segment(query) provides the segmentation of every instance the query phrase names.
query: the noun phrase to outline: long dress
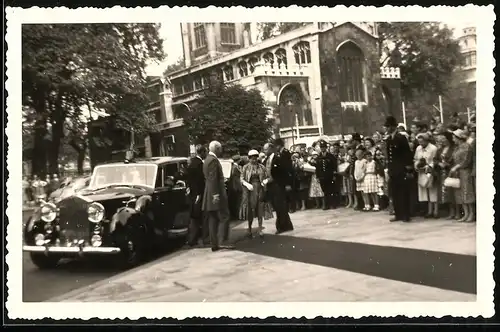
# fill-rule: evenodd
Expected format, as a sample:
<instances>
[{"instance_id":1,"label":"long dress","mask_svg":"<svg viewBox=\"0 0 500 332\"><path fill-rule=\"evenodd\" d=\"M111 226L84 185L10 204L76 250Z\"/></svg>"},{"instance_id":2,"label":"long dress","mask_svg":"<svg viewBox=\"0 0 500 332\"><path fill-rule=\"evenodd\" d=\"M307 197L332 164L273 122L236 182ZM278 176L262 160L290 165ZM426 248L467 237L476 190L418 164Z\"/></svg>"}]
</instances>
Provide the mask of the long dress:
<instances>
[{"instance_id":1,"label":"long dress","mask_svg":"<svg viewBox=\"0 0 500 332\"><path fill-rule=\"evenodd\" d=\"M453 153L453 161L454 165L460 165L457 174L460 181L460 188L454 189L454 193L455 199L456 204L469 204L474 203L476 199L475 195L474 186L472 175L473 161L473 153L471 145L465 142L463 142L457 146Z\"/></svg>"},{"instance_id":2,"label":"long dress","mask_svg":"<svg viewBox=\"0 0 500 332\"><path fill-rule=\"evenodd\" d=\"M309 191L309 197L312 198L320 198L324 197L324 194L321 188L321 186L317 177L315 173L312 173ZM311 160L310 163L312 166L316 166L316 162L313 160Z\"/></svg>"},{"instance_id":3,"label":"long dress","mask_svg":"<svg viewBox=\"0 0 500 332\"><path fill-rule=\"evenodd\" d=\"M420 182L425 180L428 175L422 170L418 170L418 198L419 202L437 202L438 198L438 186L434 178L432 179L432 183L427 187L420 186ZM415 152L414 159L414 163L415 169L418 169L419 164L422 159L432 168L434 165L435 158L437 151L437 147L430 143L425 147L419 145Z\"/></svg>"},{"instance_id":4,"label":"long dress","mask_svg":"<svg viewBox=\"0 0 500 332\"><path fill-rule=\"evenodd\" d=\"M448 177L453 161L452 157L454 148L453 146L449 146L438 149L436 156L435 164L436 174L436 181L438 185L438 203L443 204L449 203L453 204L455 200L454 195L452 188L444 186L444 180ZM445 163L444 167L439 166L440 163Z\"/></svg>"},{"instance_id":5,"label":"long dress","mask_svg":"<svg viewBox=\"0 0 500 332\"><path fill-rule=\"evenodd\" d=\"M272 218L272 212L266 202L264 202L264 188L262 185L263 180L267 177L265 166L258 164L248 164L243 167L241 174L241 180L246 182L252 185L253 189L252 191L248 190L244 185L243 190L246 200L242 203L240 216L245 218L246 220L251 221L255 218L260 219L265 219L267 220Z\"/></svg>"}]
</instances>

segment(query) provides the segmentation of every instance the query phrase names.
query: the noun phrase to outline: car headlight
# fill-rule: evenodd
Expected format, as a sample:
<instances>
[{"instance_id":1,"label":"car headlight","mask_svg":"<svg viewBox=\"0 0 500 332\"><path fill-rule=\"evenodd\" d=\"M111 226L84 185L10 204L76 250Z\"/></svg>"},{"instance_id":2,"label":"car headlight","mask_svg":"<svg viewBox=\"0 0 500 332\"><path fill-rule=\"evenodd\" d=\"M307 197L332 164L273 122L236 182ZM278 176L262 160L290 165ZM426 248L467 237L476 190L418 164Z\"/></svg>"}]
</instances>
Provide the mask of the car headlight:
<instances>
[{"instance_id":1,"label":"car headlight","mask_svg":"<svg viewBox=\"0 0 500 332\"><path fill-rule=\"evenodd\" d=\"M57 215L57 208L55 204L51 203L46 203L41 206L40 212L41 218L41 219L46 222L50 222L54 221Z\"/></svg>"},{"instance_id":2,"label":"car headlight","mask_svg":"<svg viewBox=\"0 0 500 332\"><path fill-rule=\"evenodd\" d=\"M104 219L104 214L105 210L103 205L99 203L95 202L91 204L90 204L87 210L88 216L88 220L93 223L98 223Z\"/></svg>"},{"instance_id":3,"label":"car headlight","mask_svg":"<svg viewBox=\"0 0 500 332\"><path fill-rule=\"evenodd\" d=\"M101 246L102 242L102 239L100 235L93 235L91 239L91 244L93 247L97 247Z\"/></svg>"}]
</instances>

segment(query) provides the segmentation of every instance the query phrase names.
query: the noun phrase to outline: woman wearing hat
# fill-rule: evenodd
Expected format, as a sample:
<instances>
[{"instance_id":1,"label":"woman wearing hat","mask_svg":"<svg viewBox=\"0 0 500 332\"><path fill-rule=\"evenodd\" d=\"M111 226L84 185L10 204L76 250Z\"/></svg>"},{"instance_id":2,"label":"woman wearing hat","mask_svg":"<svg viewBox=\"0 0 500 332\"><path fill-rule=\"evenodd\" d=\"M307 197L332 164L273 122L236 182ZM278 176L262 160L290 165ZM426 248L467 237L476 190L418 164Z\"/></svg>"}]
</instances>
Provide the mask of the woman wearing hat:
<instances>
[{"instance_id":1,"label":"woman wearing hat","mask_svg":"<svg viewBox=\"0 0 500 332\"><path fill-rule=\"evenodd\" d=\"M421 133L416 136L417 138L419 145L416 149L414 157L414 166L418 176L418 202L427 202L428 209L427 210L426 218L432 218L430 217L438 218L438 203L437 205L438 189L437 182L435 178L434 161L436 157L437 147L430 142L430 135L427 133Z\"/></svg>"},{"instance_id":2,"label":"woman wearing hat","mask_svg":"<svg viewBox=\"0 0 500 332\"><path fill-rule=\"evenodd\" d=\"M264 217L269 220L271 216L265 214L265 205L263 197L264 195L264 188L262 184L267 177L266 167L258 161L259 152L255 150L249 150L248 155L250 162L243 167L241 175L241 181L247 196L247 200L242 208L243 211L247 218L248 224L248 236L253 238L252 229L253 218L257 217L259 228L259 236L263 237L262 226Z\"/></svg>"},{"instance_id":3,"label":"woman wearing hat","mask_svg":"<svg viewBox=\"0 0 500 332\"><path fill-rule=\"evenodd\" d=\"M449 176L457 178L460 180L460 187L455 189L454 190L455 202L462 206L464 214L462 218L457 221L463 222L471 222L475 220L474 212L475 194L472 175L473 165L473 153L471 145L467 143L468 137L462 129L458 129L453 132L453 137L456 147L453 153L453 157L452 157L454 166L451 168Z\"/></svg>"}]
</instances>

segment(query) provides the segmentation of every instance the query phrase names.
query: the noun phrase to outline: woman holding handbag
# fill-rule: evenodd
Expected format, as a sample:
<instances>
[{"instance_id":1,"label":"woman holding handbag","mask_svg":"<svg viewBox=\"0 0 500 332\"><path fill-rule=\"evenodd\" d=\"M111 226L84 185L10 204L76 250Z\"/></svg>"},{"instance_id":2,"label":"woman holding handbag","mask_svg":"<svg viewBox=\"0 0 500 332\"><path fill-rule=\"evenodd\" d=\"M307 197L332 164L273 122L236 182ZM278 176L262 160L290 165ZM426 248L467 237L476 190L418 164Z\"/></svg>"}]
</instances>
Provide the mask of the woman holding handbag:
<instances>
[{"instance_id":1,"label":"woman holding handbag","mask_svg":"<svg viewBox=\"0 0 500 332\"><path fill-rule=\"evenodd\" d=\"M252 224L255 217L258 219L259 232L259 236L263 237L263 219L269 219L267 214L265 213L264 190L263 182L267 177L266 167L258 162L259 153L255 150L250 150L248 154L250 162L243 167L241 174L241 182L243 186L243 190L246 192L247 198L245 206L248 225L248 237L253 238L252 229Z\"/></svg>"},{"instance_id":2,"label":"woman holding handbag","mask_svg":"<svg viewBox=\"0 0 500 332\"><path fill-rule=\"evenodd\" d=\"M452 166L453 160L452 158L455 147L453 140L453 135L449 132L440 132L437 137L437 141L439 145L435 161L436 169L438 174L437 178L438 188L438 203L444 205L448 205L449 213L446 219L460 219L459 210L455 202L453 189L444 185L445 180L448 176Z\"/></svg>"},{"instance_id":3,"label":"woman holding handbag","mask_svg":"<svg viewBox=\"0 0 500 332\"><path fill-rule=\"evenodd\" d=\"M429 218L433 217L438 219L439 213L437 201L438 193L436 182L434 180L435 175L434 164L437 151L437 147L430 142L430 135L427 133L421 133L416 136L419 145L416 149L414 157L414 165L415 169L418 173L418 198L419 202L427 202L428 208L427 214L424 217Z\"/></svg>"},{"instance_id":4,"label":"woman holding handbag","mask_svg":"<svg viewBox=\"0 0 500 332\"><path fill-rule=\"evenodd\" d=\"M450 169L449 177L459 179L459 188L454 188L454 194L456 203L462 206L464 213L463 217L457 221L462 222L471 222L475 220L473 206L475 202L475 193L472 175L473 163L473 153L471 145L467 141L467 136L462 129L458 129L453 132L453 139L456 145L456 149L454 150L452 158L454 166Z\"/></svg>"}]
</instances>

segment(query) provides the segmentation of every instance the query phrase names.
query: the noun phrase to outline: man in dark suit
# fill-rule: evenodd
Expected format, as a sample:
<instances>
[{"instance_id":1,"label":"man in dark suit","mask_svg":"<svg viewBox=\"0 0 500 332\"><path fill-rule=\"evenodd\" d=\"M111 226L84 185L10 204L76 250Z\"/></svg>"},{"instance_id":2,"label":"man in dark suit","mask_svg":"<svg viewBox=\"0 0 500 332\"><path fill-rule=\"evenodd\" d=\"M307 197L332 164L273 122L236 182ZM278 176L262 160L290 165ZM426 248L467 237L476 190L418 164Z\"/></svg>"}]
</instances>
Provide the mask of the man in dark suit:
<instances>
[{"instance_id":1,"label":"man in dark suit","mask_svg":"<svg viewBox=\"0 0 500 332\"><path fill-rule=\"evenodd\" d=\"M216 141L212 141L209 145L209 152L203 164L203 171L205 179L205 185L202 206L202 211L207 214L208 219L210 239L212 251L217 251L221 249L229 249L233 247L229 246L223 246L219 245L220 241L219 236L219 229L222 222L227 222L226 219L229 214L228 205L228 200L225 187L224 175L220 161L218 159L222 152L222 147L220 142Z\"/></svg>"},{"instance_id":2,"label":"man in dark suit","mask_svg":"<svg viewBox=\"0 0 500 332\"><path fill-rule=\"evenodd\" d=\"M276 234L278 234L293 230L293 226L288 211L287 196L287 192L292 189L293 173L293 166L291 158L291 154L288 150L284 148L284 144L282 139L276 139L273 144L268 143L263 147L267 157L264 163L270 176L269 178L265 180L266 189L272 205L276 213Z\"/></svg>"},{"instance_id":3,"label":"man in dark suit","mask_svg":"<svg viewBox=\"0 0 500 332\"><path fill-rule=\"evenodd\" d=\"M202 212L202 202L205 186L205 179L203 171L203 164L208 152L205 146L201 145L196 145L196 156L190 159L187 171L187 179L191 204L191 219L188 240L188 245L192 246L196 245L201 236L204 241L208 240L208 226Z\"/></svg>"},{"instance_id":4,"label":"man in dark suit","mask_svg":"<svg viewBox=\"0 0 500 332\"><path fill-rule=\"evenodd\" d=\"M386 142L387 148L388 162L387 166L389 175L390 191L392 196L395 215L390 221L402 221L406 222L410 221L411 213L410 194L410 185L412 177L413 163L413 156L409 146L408 140L404 136L397 132L397 123L395 117L389 116L386 121L385 126L389 134Z\"/></svg>"},{"instance_id":5,"label":"man in dark suit","mask_svg":"<svg viewBox=\"0 0 500 332\"><path fill-rule=\"evenodd\" d=\"M334 174L337 169L337 161L335 157L330 153L327 150L328 145L326 141L322 140L319 143L321 151L318 156L317 160L316 171L316 175L320 183L322 190L324 194L323 201L323 210L327 210L332 206L333 202L333 197L335 190L334 178Z\"/></svg>"}]
</instances>

